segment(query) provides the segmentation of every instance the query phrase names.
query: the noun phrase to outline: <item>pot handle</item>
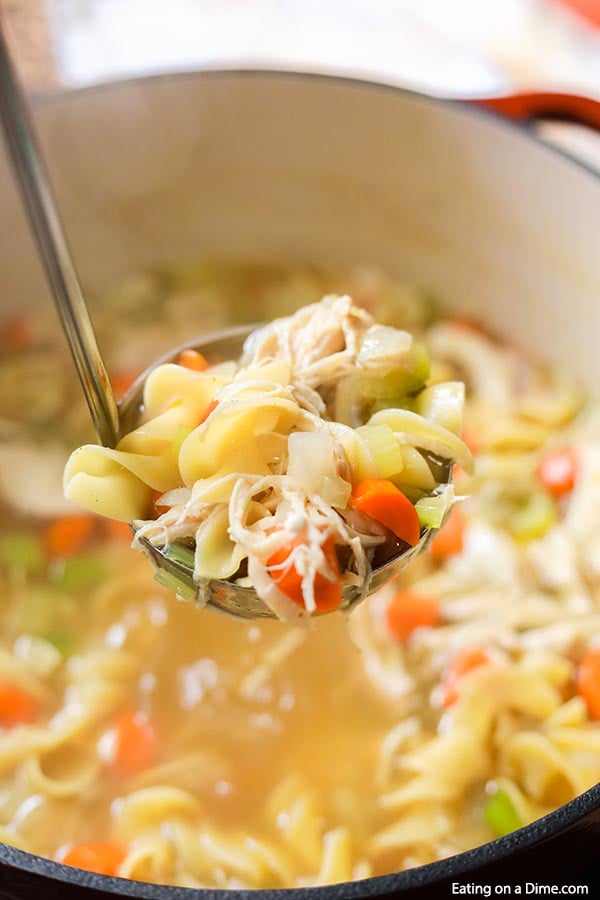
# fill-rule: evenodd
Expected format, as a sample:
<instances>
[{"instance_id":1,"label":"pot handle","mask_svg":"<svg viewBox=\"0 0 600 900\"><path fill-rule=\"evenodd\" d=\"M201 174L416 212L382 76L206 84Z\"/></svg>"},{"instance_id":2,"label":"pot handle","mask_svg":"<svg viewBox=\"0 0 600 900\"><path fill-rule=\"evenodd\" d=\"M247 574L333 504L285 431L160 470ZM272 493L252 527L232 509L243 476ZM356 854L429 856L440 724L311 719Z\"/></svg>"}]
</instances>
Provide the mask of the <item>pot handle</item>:
<instances>
[{"instance_id":1,"label":"pot handle","mask_svg":"<svg viewBox=\"0 0 600 900\"><path fill-rule=\"evenodd\" d=\"M600 133L600 101L593 98L580 95L556 92L528 92L522 93L473 99L469 102L495 112L513 120L523 122L541 120L559 120L587 126Z\"/></svg>"}]
</instances>

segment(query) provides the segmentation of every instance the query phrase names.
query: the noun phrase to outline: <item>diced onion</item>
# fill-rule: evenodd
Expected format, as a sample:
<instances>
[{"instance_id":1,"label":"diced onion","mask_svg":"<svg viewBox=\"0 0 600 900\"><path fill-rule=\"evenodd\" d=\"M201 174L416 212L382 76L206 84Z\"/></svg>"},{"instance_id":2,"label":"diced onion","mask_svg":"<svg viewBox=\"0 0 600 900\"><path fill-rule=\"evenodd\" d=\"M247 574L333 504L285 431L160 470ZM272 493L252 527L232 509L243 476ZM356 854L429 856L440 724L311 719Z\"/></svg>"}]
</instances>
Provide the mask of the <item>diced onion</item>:
<instances>
[{"instance_id":1,"label":"diced onion","mask_svg":"<svg viewBox=\"0 0 600 900\"><path fill-rule=\"evenodd\" d=\"M330 506L334 508L343 509L347 507L350 498L352 487L350 483L340 477L324 476L321 482L320 495L323 501Z\"/></svg>"},{"instance_id":2,"label":"diced onion","mask_svg":"<svg viewBox=\"0 0 600 900\"><path fill-rule=\"evenodd\" d=\"M13 649L15 656L24 662L28 669L35 675L41 678L46 678L54 672L62 662L63 655L51 642L39 636L28 634L22 634L16 640Z\"/></svg>"},{"instance_id":3,"label":"diced onion","mask_svg":"<svg viewBox=\"0 0 600 900\"><path fill-rule=\"evenodd\" d=\"M367 368L380 368L385 364L389 369L394 367L410 352L413 342L410 333L388 326L375 324L368 328L363 338L357 358L358 365Z\"/></svg>"},{"instance_id":4,"label":"diced onion","mask_svg":"<svg viewBox=\"0 0 600 900\"><path fill-rule=\"evenodd\" d=\"M336 443L332 436L322 432L294 432L288 438L288 462L287 475L309 495L318 495L329 505L339 508L346 508L351 490L351 485L339 475L339 459Z\"/></svg>"}]
</instances>

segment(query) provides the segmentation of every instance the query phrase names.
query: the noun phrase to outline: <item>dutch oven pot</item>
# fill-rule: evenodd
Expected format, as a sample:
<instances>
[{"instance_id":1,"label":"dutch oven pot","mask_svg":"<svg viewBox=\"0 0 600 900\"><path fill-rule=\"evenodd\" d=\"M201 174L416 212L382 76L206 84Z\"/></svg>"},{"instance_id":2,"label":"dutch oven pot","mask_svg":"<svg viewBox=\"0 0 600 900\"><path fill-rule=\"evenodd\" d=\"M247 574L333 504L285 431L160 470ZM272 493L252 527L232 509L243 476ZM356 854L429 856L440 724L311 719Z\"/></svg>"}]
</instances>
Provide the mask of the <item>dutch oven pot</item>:
<instances>
[{"instance_id":1,"label":"dutch oven pot","mask_svg":"<svg viewBox=\"0 0 600 900\"><path fill-rule=\"evenodd\" d=\"M97 295L129 271L187 261L200 256L336 264L367 263L383 267L430 291L455 313L480 317L498 331L583 378L593 391L600 378L600 178L520 128L474 105L436 100L387 86L330 77L266 72L203 72L134 80L54 96L38 106L37 114L54 181L83 283ZM402 873L322 888L258 892L263 900L285 897L291 900L452 896L458 885L535 884L591 883L600 873L600 785L560 809L510 836L443 861ZM0 899L89 900L119 896L164 900L211 900L222 891L192 891L93 875L0 845ZM4 156L0 160L0 226L1 230L0 303L24 308L50 301ZM600 127L600 106L581 98L534 96L496 100L499 111L520 118L547 112L578 118ZM231 891L227 900L258 899L255 892Z\"/></svg>"}]
</instances>

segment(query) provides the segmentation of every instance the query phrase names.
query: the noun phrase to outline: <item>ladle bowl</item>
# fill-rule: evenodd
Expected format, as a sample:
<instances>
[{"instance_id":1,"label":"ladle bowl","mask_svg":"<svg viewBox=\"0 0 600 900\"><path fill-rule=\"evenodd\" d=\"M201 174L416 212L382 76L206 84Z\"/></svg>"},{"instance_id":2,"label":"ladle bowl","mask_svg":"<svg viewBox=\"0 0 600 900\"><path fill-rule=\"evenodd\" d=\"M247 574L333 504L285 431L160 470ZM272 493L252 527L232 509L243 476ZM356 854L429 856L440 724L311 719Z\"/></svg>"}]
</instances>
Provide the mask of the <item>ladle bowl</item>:
<instances>
[{"instance_id":1,"label":"ladle bowl","mask_svg":"<svg viewBox=\"0 0 600 900\"><path fill-rule=\"evenodd\" d=\"M240 585L232 581L206 579L194 580L192 571L180 562L169 558L164 548L154 546L147 538L141 537L135 540L155 568L165 572L182 584L182 598L193 602L202 607L206 605L234 617L246 619L263 618L274 618L275 614L258 596L253 588ZM136 379L119 403L119 438L138 426L144 414L143 393L145 381L152 370L158 365L175 362L182 350L192 347L202 353L209 363L214 364L238 358L242 351L245 340L256 326L241 326L215 332L178 347L159 358ZM427 546L432 534L432 529L425 529L417 544L404 550L373 569L367 581L360 585L348 585L343 588L341 610L349 611L364 599L397 575ZM132 522L132 530L135 534L136 524Z\"/></svg>"}]
</instances>

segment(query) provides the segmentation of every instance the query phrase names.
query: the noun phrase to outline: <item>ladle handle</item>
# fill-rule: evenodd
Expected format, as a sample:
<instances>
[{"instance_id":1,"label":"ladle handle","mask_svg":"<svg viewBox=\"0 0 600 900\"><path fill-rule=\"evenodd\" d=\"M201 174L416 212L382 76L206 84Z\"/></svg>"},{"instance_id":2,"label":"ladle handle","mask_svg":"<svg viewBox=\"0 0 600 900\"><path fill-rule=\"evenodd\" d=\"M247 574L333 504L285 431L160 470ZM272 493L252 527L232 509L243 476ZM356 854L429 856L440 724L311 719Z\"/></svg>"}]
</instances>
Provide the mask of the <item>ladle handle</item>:
<instances>
[{"instance_id":1,"label":"ladle handle","mask_svg":"<svg viewBox=\"0 0 600 900\"><path fill-rule=\"evenodd\" d=\"M5 26L0 15L0 114L7 145L32 230L38 246L61 322L72 353L98 438L103 445L113 448L118 440L119 419L116 401L100 351L72 257L56 205L23 90L20 86L7 41Z\"/></svg>"}]
</instances>

